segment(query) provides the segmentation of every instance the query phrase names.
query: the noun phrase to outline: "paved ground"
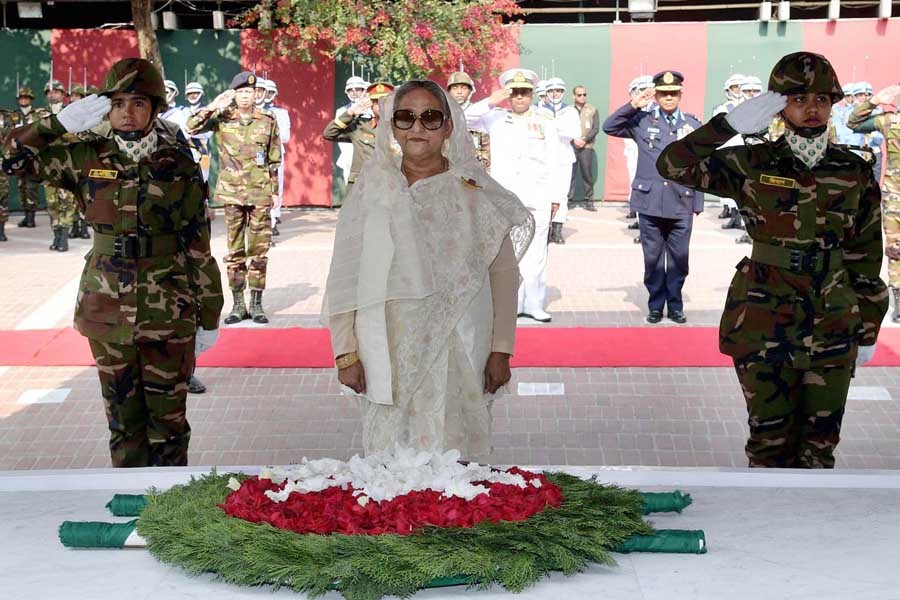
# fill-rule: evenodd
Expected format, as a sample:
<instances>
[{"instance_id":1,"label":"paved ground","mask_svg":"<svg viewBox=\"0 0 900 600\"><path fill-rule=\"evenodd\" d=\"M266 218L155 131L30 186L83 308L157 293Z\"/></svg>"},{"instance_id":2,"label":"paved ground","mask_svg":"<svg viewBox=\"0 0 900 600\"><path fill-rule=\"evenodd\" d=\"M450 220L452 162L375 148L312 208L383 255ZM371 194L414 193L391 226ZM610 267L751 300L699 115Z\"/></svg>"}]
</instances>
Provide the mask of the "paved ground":
<instances>
[{"instance_id":1,"label":"paved ground","mask_svg":"<svg viewBox=\"0 0 900 600\"><path fill-rule=\"evenodd\" d=\"M616 369L516 369L509 393L494 408L495 462L529 464L705 466L745 466L746 416L736 378L730 368ZM333 370L297 369L201 369L198 373L210 391L189 398L189 417L193 430L190 460L194 465L288 463L304 456L345 458L360 450L360 434L355 407L339 394ZM94 368L0 368L0 469L104 467L109 465L105 420ZM595 214L575 209L565 230L566 246L551 246L548 305L556 326L648 326L647 345L653 344L652 328L677 324L645 325L646 293L641 282L642 258L621 205L603 206ZM72 251L63 254L47 251L51 237L46 214L40 213L37 230L16 229L17 214L6 231L11 241L0 244L0 280L8 282L0 291L0 329L57 328L70 324L78 278L90 241L72 240ZM269 282L264 301L274 327L319 326L318 313L331 250L336 213L325 210L287 211L277 246L270 253ZM900 369L866 367L853 382L838 459L838 467L900 469ZM737 232L721 230L712 206L695 223L690 274L685 289L688 326L716 326L733 268L750 246L734 244ZM222 215L214 222L214 254L225 256ZM547 395L546 383L563 384Z\"/></svg>"}]
</instances>

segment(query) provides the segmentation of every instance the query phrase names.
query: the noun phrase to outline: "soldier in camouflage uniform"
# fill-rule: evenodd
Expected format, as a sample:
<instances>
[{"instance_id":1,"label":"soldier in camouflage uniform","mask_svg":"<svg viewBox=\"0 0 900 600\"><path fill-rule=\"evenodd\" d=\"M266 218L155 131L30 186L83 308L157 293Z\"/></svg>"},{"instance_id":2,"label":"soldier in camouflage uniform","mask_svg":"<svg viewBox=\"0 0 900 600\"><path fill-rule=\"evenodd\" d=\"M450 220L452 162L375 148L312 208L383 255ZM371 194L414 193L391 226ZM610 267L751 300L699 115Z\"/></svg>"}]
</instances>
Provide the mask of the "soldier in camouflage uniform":
<instances>
[{"instance_id":1,"label":"soldier in camouflage uniform","mask_svg":"<svg viewBox=\"0 0 900 600\"><path fill-rule=\"evenodd\" d=\"M224 203L229 254L225 257L229 284L234 298L233 308L225 320L226 325L250 318L257 323L269 323L262 305L262 295L266 285L267 255L272 238L271 209L278 192L277 172L282 159L277 121L271 113L254 106L255 75L246 71L234 76L229 89L218 96L214 101L191 116L187 122L187 133L192 136L205 131L213 131L219 155L219 172L216 193L217 200ZM248 284L252 293L249 313L244 302L244 289Z\"/></svg>"},{"instance_id":2,"label":"soldier in camouflage uniform","mask_svg":"<svg viewBox=\"0 0 900 600\"><path fill-rule=\"evenodd\" d=\"M83 213L79 210L78 205L73 199L72 204L74 212L73 221L70 231L68 233L68 238L73 238L90 239L89 227L85 221ZM77 84L71 87L69 95L69 103L85 98L87 93L83 85ZM90 93L99 93L99 89Z\"/></svg>"},{"instance_id":3,"label":"soldier in camouflage uniform","mask_svg":"<svg viewBox=\"0 0 900 600\"><path fill-rule=\"evenodd\" d=\"M855 368L871 358L887 304L887 289L879 274L882 258L880 192L869 164L851 151L829 143L827 125L832 103L844 95L831 65L824 57L805 51L784 56L773 68L767 93L743 103L728 114L714 116L707 124L665 148L656 165L662 176L693 188L736 199L753 243L752 257L741 260L730 286L720 326L720 350L733 358L749 412L749 437L746 447L750 467L832 468L850 381ZM756 135L780 112L787 127L777 141L716 149L735 134Z\"/></svg>"},{"instance_id":4,"label":"soldier in camouflage uniform","mask_svg":"<svg viewBox=\"0 0 900 600\"><path fill-rule=\"evenodd\" d=\"M327 125L323 133L325 139L334 142L345 142L353 144L353 158L345 194L345 198L349 195L363 164L371 157L374 151L375 137L375 129L378 124L380 116L380 109L379 100L390 94L395 90L391 84L384 82L376 82L368 86L366 95L352 104L347 110L340 114Z\"/></svg>"},{"instance_id":5,"label":"soldier in camouflage uniform","mask_svg":"<svg viewBox=\"0 0 900 600\"><path fill-rule=\"evenodd\" d=\"M869 133L877 130L884 136L886 151L886 163L882 193L882 217L885 236L885 252L888 257L888 267L889 283L894 301L894 307L891 318L893 322L900 322L900 113L894 112L872 115L878 105L895 105L897 97L900 93L900 85L894 85L880 91L876 95L857 104L848 119L848 127L859 133Z\"/></svg>"},{"instance_id":6,"label":"soldier in camouflage uniform","mask_svg":"<svg viewBox=\"0 0 900 600\"><path fill-rule=\"evenodd\" d=\"M50 185L45 185L45 195L47 206L47 210L54 236L50 249L61 252L68 251L69 230L75 226L78 213L75 199L73 194L62 188ZM45 85L44 92L50 114L57 115L64 108L63 99L66 90L58 80L51 80ZM69 140L59 140L64 143L76 139L71 136Z\"/></svg>"},{"instance_id":7,"label":"soldier in camouflage uniform","mask_svg":"<svg viewBox=\"0 0 900 600\"><path fill-rule=\"evenodd\" d=\"M0 241L7 241L8 239L5 233L5 227L8 220L9 210L8 211L9 191L9 177L4 173L0 173ZM0 110L0 139L3 139L12 128L14 124L14 111Z\"/></svg>"},{"instance_id":8,"label":"soldier in camouflage uniform","mask_svg":"<svg viewBox=\"0 0 900 600\"><path fill-rule=\"evenodd\" d=\"M447 88L448 92L453 99L456 100L464 111L472 105L471 100L475 90L475 83L465 71L452 72L448 79ZM469 131L476 149L476 154L486 171L490 172L490 136L486 133L474 131Z\"/></svg>"},{"instance_id":9,"label":"soldier in camouflage uniform","mask_svg":"<svg viewBox=\"0 0 900 600\"><path fill-rule=\"evenodd\" d=\"M27 177L19 177L18 182L19 199L25 216L16 226L32 228L36 226L35 219L39 198L39 186L38 182ZM30 86L23 86L18 89L17 98L18 108L11 116L13 127L31 124L49 115L45 109L33 107L33 101L35 96Z\"/></svg>"},{"instance_id":10,"label":"soldier in camouflage uniform","mask_svg":"<svg viewBox=\"0 0 900 600\"><path fill-rule=\"evenodd\" d=\"M74 193L94 231L92 250L87 255L79 290L73 326L88 338L96 361L109 424L112 465L119 467L186 465L190 428L186 418L187 381L194 364L195 348L200 351L214 342L223 303L219 270L210 252L203 179L179 128L156 118L166 99L160 71L144 59L126 59L115 63L106 76L102 96L90 96L32 125L12 131L4 142L3 171L17 175L29 174ZM61 143L63 136L90 131L76 143Z\"/></svg>"}]
</instances>

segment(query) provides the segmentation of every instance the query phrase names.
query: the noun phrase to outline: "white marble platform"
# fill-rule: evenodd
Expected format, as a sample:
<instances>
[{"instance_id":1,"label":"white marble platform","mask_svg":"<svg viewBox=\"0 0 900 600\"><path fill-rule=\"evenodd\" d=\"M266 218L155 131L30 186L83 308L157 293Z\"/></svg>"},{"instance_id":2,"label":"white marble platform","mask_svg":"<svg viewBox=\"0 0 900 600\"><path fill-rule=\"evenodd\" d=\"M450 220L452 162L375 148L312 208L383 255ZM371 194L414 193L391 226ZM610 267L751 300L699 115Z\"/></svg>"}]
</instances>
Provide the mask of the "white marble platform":
<instances>
[{"instance_id":1,"label":"white marble platform","mask_svg":"<svg viewBox=\"0 0 900 600\"><path fill-rule=\"evenodd\" d=\"M900 600L900 471L838 471L824 472L625 468L603 469L570 467L562 469L582 476L597 473L602 481L649 491L679 489L692 494L695 502L682 513L649 516L658 528L704 529L710 550L706 555L617 554L618 568L593 567L575 577L552 576L516 597L498 588L483 592L471 592L459 587L420 591L416 599L463 597L476 599L515 598L564 600L568 599L727 600L759 599L824 600ZM215 581L211 576L191 577L178 569L160 563L144 550L68 550L58 542L56 531L62 520L116 520L103 507L114 493L139 493L151 485L163 489L209 470L201 467L178 469L32 471L0 472L0 597L18 600L179 599L300 598L288 589L273 593L270 588L242 588ZM254 469L219 467L221 472ZM342 596L331 592L325 598L336 599Z\"/></svg>"}]
</instances>

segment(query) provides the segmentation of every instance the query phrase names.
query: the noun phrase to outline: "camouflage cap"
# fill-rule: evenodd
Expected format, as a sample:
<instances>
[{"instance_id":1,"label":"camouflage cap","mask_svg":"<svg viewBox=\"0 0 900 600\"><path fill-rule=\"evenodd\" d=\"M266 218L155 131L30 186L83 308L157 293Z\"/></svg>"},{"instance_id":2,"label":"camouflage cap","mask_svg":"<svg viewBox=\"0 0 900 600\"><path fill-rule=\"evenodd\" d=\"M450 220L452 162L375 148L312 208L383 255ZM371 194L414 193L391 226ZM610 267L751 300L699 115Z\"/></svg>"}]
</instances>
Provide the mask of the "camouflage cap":
<instances>
[{"instance_id":1,"label":"camouflage cap","mask_svg":"<svg viewBox=\"0 0 900 600\"><path fill-rule=\"evenodd\" d=\"M30 86L21 86L18 91L17 98L26 97L33 99L35 98L35 94Z\"/></svg>"},{"instance_id":2,"label":"camouflage cap","mask_svg":"<svg viewBox=\"0 0 900 600\"><path fill-rule=\"evenodd\" d=\"M774 66L768 81L768 90L784 94L819 93L831 95L832 101L836 102L843 98L844 94L833 66L824 56L810 52L802 51L783 56Z\"/></svg>"},{"instance_id":3,"label":"camouflage cap","mask_svg":"<svg viewBox=\"0 0 900 600\"><path fill-rule=\"evenodd\" d=\"M113 65L107 73L103 84L102 95L111 96L116 93L121 92L144 95L166 104L166 92L163 77L157 68L147 60L138 58L127 58L119 61Z\"/></svg>"},{"instance_id":4,"label":"camouflage cap","mask_svg":"<svg viewBox=\"0 0 900 600\"><path fill-rule=\"evenodd\" d=\"M84 87L80 84L75 84L77 85L73 85L70 91L70 95L78 95L85 96L87 95Z\"/></svg>"},{"instance_id":5,"label":"camouflage cap","mask_svg":"<svg viewBox=\"0 0 900 600\"><path fill-rule=\"evenodd\" d=\"M52 90L56 90L60 91L65 92L65 88L60 81L56 80L50 80L45 84L44 89L44 94L45 94Z\"/></svg>"},{"instance_id":6,"label":"camouflage cap","mask_svg":"<svg viewBox=\"0 0 900 600\"><path fill-rule=\"evenodd\" d=\"M448 89L454 85L462 84L469 86L473 90L475 89L475 85L472 79L468 74L463 71L452 72L449 78L447 84Z\"/></svg>"},{"instance_id":7,"label":"camouflage cap","mask_svg":"<svg viewBox=\"0 0 900 600\"><path fill-rule=\"evenodd\" d=\"M98 96L101 92L101 91L97 86L91 85L90 87L89 85L86 91L88 95L97 94Z\"/></svg>"}]
</instances>

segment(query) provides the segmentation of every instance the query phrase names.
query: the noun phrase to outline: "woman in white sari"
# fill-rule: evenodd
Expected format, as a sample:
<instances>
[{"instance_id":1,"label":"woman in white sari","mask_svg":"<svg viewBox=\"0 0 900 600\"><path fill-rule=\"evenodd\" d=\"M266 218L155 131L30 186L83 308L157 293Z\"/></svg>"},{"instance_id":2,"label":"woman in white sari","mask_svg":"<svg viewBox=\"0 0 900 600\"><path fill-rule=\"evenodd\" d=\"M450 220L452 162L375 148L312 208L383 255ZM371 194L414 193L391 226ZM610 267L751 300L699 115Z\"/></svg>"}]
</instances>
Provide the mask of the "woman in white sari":
<instances>
[{"instance_id":1,"label":"woman in white sari","mask_svg":"<svg viewBox=\"0 0 900 600\"><path fill-rule=\"evenodd\" d=\"M488 177L476 156L462 111L435 82L414 80L402 85L385 103L383 113L393 126L378 128L375 154L364 166L352 192L341 209L323 309L331 334L340 383L360 398L363 420L363 446L367 453L394 448L394 444L429 450L459 449L466 460L487 460L492 450L490 409L495 393L510 380L509 359L513 352L519 276L517 262L529 244L534 231L534 219L517 197Z\"/></svg>"}]
</instances>

